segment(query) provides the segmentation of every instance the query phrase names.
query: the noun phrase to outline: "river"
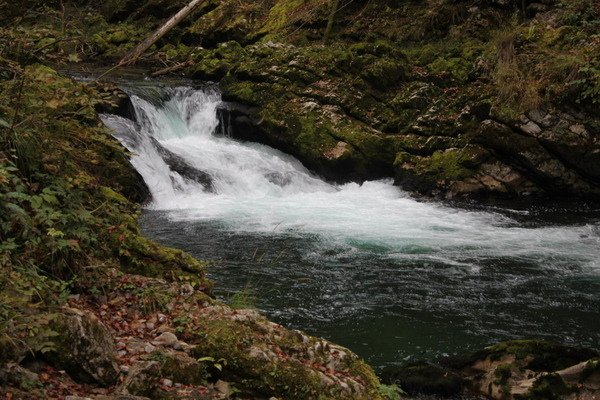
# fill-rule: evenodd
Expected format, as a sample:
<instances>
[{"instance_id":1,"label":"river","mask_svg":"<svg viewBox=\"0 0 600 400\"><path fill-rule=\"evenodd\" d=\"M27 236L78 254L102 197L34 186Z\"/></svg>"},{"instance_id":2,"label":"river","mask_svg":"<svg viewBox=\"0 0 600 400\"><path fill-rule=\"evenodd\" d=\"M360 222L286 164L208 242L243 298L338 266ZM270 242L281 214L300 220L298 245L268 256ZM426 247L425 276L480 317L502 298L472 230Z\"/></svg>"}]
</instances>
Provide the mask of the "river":
<instances>
[{"instance_id":1,"label":"river","mask_svg":"<svg viewBox=\"0 0 600 400\"><path fill-rule=\"evenodd\" d=\"M196 89L185 87L167 89L145 84L129 89L135 112L135 122L120 116L102 115L104 121L133 153L132 162L150 188L152 199L146 206L140 222L146 234L160 242L189 251L198 258L211 261L208 275L216 281L216 295L227 301L250 300L272 320L348 346L377 368L446 355L458 354L507 338L539 337L591 346L600 344L600 213L592 208L486 207L471 209L415 199L388 180L338 185L326 182L306 170L299 161L279 151L257 143L240 142L220 134L216 110L221 96L215 88ZM165 154L204 174L210 182L194 180L177 169Z\"/></svg>"}]
</instances>

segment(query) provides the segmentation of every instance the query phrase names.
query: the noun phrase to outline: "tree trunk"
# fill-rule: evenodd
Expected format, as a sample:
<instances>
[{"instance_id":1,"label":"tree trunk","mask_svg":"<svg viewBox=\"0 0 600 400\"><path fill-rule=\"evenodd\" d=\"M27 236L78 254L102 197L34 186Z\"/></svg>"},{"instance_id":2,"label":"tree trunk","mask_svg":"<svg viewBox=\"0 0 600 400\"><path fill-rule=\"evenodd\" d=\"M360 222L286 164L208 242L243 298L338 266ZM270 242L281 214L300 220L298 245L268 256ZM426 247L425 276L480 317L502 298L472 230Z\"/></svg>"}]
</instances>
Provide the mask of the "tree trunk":
<instances>
[{"instance_id":1,"label":"tree trunk","mask_svg":"<svg viewBox=\"0 0 600 400\"><path fill-rule=\"evenodd\" d=\"M324 36L325 40L329 38L331 34L335 20L335 15L337 11L339 6L340 0L330 0L331 5L330 12L327 25Z\"/></svg>"},{"instance_id":2,"label":"tree trunk","mask_svg":"<svg viewBox=\"0 0 600 400\"><path fill-rule=\"evenodd\" d=\"M137 46L120 61L118 65L125 65L134 63L141 55L157 41L183 20L200 5L207 0L192 0L189 4L182 9L164 24L149 37L143 41Z\"/></svg>"}]
</instances>

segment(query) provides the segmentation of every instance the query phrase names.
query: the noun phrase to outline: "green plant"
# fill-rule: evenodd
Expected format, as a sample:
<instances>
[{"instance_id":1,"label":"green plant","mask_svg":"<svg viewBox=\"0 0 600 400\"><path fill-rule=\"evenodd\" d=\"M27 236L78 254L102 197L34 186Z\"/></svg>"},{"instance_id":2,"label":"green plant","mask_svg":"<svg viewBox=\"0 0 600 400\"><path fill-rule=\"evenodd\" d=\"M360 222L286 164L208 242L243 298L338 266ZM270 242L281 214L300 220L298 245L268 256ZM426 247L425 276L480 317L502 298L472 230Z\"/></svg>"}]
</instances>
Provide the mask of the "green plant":
<instances>
[{"instance_id":1,"label":"green plant","mask_svg":"<svg viewBox=\"0 0 600 400\"><path fill-rule=\"evenodd\" d=\"M229 306L235 309L256 309L257 296L255 290L247 284L246 286L239 291L232 294L229 298L227 302Z\"/></svg>"},{"instance_id":2,"label":"green plant","mask_svg":"<svg viewBox=\"0 0 600 400\"><path fill-rule=\"evenodd\" d=\"M600 68L596 68L590 65L579 68L580 78L574 80L569 84L577 86L580 91L578 102L588 102L596 105L600 104Z\"/></svg>"},{"instance_id":3,"label":"green plant","mask_svg":"<svg viewBox=\"0 0 600 400\"><path fill-rule=\"evenodd\" d=\"M161 365L165 363L167 360L167 355L161 350L157 350L150 354L149 358L150 360L159 362Z\"/></svg>"},{"instance_id":4,"label":"green plant","mask_svg":"<svg viewBox=\"0 0 600 400\"><path fill-rule=\"evenodd\" d=\"M503 384L507 382L508 380L512 375L512 365L510 364L502 364L495 368L494 375L498 378L497 383L499 384Z\"/></svg>"},{"instance_id":5,"label":"green plant","mask_svg":"<svg viewBox=\"0 0 600 400\"><path fill-rule=\"evenodd\" d=\"M515 46L516 36L511 30L503 33L497 38L497 62L496 67L492 74L493 81L495 85L499 102L504 104L517 112L521 112L538 108L541 104L542 100L540 94L540 79L535 77L529 70L524 71L520 63Z\"/></svg>"},{"instance_id":6,"label":"green plant","mask_svg":"<svg viewBox=\"0 0 600 400\"><path fill-rule=\"evenodd\" d=\"M203 357L199 357L197 361L207 364L210 367L215 369L219 371L223 371L223 367L227 365L227 363L226 359L222 358L218 359L218 360L213 357L207 356Z\"/></svg>"},{"instance_id":7,"label":"green plant","mask_svg":"<svg viewBox=\"0 0 600 400\"><path fill-rule=\"evenodd\" d=\"M397 400L401 399L402 396L406 394L399 386L394 384L390 385L380 384L378 388L379 394L389 400Z\"/></svg>"}]
</instances>

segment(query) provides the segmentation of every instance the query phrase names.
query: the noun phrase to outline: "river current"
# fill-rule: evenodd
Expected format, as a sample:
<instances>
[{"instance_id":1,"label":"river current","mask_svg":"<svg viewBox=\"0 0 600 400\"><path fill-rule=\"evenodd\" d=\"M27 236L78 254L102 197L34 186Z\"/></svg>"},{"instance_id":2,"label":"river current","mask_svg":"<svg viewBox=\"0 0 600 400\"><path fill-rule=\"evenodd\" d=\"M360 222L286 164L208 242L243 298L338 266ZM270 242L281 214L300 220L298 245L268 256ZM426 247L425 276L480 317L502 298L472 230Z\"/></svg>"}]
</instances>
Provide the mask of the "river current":
<instances>
[{"instance_id":1,"label":"river current","mask_svg":"<svg viewBox=\"0 0 600 400\"><path fill-rule=\"evenodd\" d=\"M188 251L198 258L211 261L209 274L216 282L216 294L225 300L252 299L257 307L274 321L346 345L377 367L405 363L410 360L457 354L508 338L539 337L597 347L600 342L600 213L592 210L487 207L473 210L415 199L388 180L339 185L328 183L308 171L295 158L261 144L237 141L221 134L216 110L221 101L217 89L169 88L143 86L130 89L135 119L103 114L103 121L115 132L115 136L133 153L132 163L149 186L152 196L140 221L146 234L160 242ZM194 180L173 165L172 159L209 178L210 183Z\"/></svg>"}]
</instances>

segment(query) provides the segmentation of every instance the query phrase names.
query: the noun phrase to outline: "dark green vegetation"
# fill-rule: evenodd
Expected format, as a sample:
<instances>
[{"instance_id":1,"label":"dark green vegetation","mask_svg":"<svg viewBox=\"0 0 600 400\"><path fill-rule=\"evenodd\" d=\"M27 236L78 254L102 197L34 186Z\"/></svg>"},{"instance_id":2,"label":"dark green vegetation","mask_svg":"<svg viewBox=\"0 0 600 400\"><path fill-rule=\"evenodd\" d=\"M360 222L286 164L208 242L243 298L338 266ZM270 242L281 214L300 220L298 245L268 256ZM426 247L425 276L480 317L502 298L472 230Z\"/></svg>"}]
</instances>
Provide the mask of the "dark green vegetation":
<instances>
[{"instance_id":1,"label":"dark green vegetation","mask_svg":"<svg viewBox=\"0 0 600 400\"><path fill-rule=\"evenodd\" d=\"M117 109L122 99L114 86L78 84L52 70L88 62L110 66L186 2L157 0L112 0L95 5L88 1L54 1L0 2L0 362L4 368L0 395L10 390L25 398L88 392L92 386L116 386L135 394L169 397L175 394L157 389L158 378L169 378L210 390L217 379L232 381L243 395L290 398L376 398L396 392L392 387L380 387L370 368L345 350L280 328L252 313L238 313L214 303L201 263L182 252L160 246L139 235L136 220L138 205L145 197L145 188L127 161L127 154L100 123L96 111ZM343 1L328 39L323 38L329 10L326 0L209 1L155 46L139 63L155 70L171 65L192 78L221 81L227 99L247 106L228 110L234 133L289 151L321 175L342 181L394 176L399 184L418 192L451 196L561 194L597 198L600 193L599 109L600 99L600 6L593 0L531 1ZM597 362L586 361L598 355L545 344L508 343L491 349L480 361L477 378L462 370L451 374L415 365L398 383L436 393L454 393L466 387L493 397L556 398L591 388L586 384L598 379ZM163 343L136 362L107 346L90 346L88 342L113 344L115 335L132 335L130 326L142 320L170 329L193 346L174 353ZM91 351L85 358L92 360L68 390L48 393L44 382L15 364L45 359L52 368L75 370L72 347ZM139 339L145 347L159 332L149 326ZM524 392L514 391L516 380L534 379ZM584 361L580 372L569 375L558 371ZM117 368L117 361L131 368L126 380Z\"/></svg>"},{"instance_id":2,"label":"dark green vegetation","mask_svg":"<svg viewBox=\"0 0 600 400\"><path fill-rule=\"evenodd\" d=\"M179 251L163 248L138 235L136 220L137 207L134 202L143 199L145 192L139 178L129 165L125 152L98 121L95 107L113 107L97 91L62 77L49 68L39 65L22 66L2 59L2 71L0 117L2 121L0 183L1 231L1 263L6 272L2 274L2 325L6 342L22 343L35 350L47 350L50 329L40 335L33 320L40 318L44 321L52 318L42 315L46 308L62 304L71 291L100 290L96 285L109 268L119 267L136 273L173 279L189 279L194 285L209 289L210 285L203 277L203 267L199 262ZM38 313L23 312L34 303Z\"/></svg>"},{"instance_id":3,"label":"dark green vegetation","mask_svg":"<svg viewBox=\"0 0 600 400\"><path fill-rule=\"evenodd\" d=\"M343 181L392 176L404 187L420 193L453 196L486 196L569 195L597 198L600 193L599 144L600 72L600 40L598 36L600 16L597 1L558 0L541 2L488 0L454 1L343 1L328 39L323 37L330 9L328 0L228 1L208 1L152 48L138 63L158 70L168 66L195 78L221 81L227 99L253 107L232 113L233 132L242 138L262 141L295 155L311 169L329 179ZM4 33L4 37L32 50L36 59L114 63L161 22L185 2L113 0L94 10L65 3L64 11L46 12L43 8Z\"/></svg>"}]
</instances>

